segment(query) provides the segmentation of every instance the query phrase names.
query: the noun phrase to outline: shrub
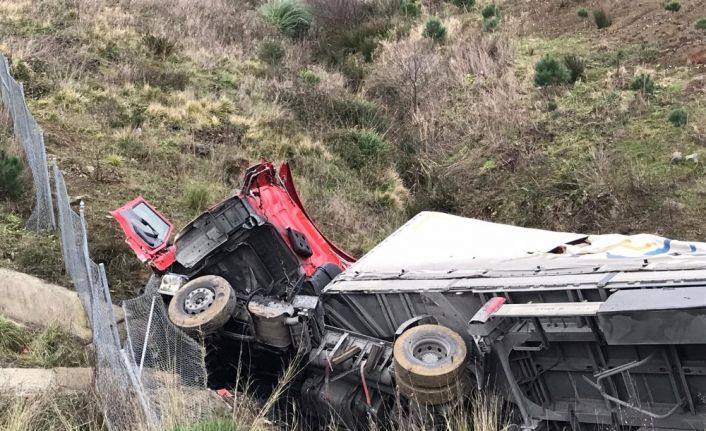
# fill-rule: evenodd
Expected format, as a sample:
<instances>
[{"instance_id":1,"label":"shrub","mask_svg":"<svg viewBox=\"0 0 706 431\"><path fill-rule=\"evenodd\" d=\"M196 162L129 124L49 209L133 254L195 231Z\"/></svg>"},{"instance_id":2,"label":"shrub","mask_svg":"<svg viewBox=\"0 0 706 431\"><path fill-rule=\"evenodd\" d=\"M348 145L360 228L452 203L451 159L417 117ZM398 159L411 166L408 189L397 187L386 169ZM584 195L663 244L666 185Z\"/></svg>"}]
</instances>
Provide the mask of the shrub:
<instances>
[{"instance_id":1,"label":"shrub","mask_svg":"<svg viewBox=\"0 0 706 431\"><path fill-rule=\"evenodd\" d=\"M558 109L558 105L556 101L554 100L549 100L546 105L546 108L548 112L552 112Z\"/></svg>"},{"instance_id":2,"label":"shrub","mask_svg":"<svg viewBox=\"0 0 706 431\"><path fill-rule=\"evenodd\" d=\"M629 88L633 91L637 91L645 95L653 93L655 86L654 82L651 77L651 76L643 73L635 77L632 81Z\"/></svg>"},{"instance_id":3,"label":"shrub","mask_svg":"<svg viewBox=\"0 0 706 431\"><path fill-rule=\"evenodd\" d=\"M358 169L378 167L386 165L389 161L389 146L378 133L373 130L367 129L344 129L331 132L327 138L327 143L332 150L352 169L360 170Z\"/></svg>"},{"instance_id":4,"label":"shrub","mask_svg":"<svg viewBox=\"0 0 706 431\"><path fill-rule=\"evenodd\" d=\"M670 1L664 5L664 9L671 12L675 12L679 11L681 7L681 3L679 1L673 0L671 1Z\"/></svg>"},{"instance_id":5,"label":"shrub","mask_svg":"<svg viewBox=\"0 0 706 431\"><path fill-rule=\"evenodd\" d=\"M668 117L668 121L674 125L674 126L679 127L686 125L688 121L688 112L682 108L679 108L672 110Z\"/></svg>"},{"instance_id":6,"label":"shrub","mask_svg":"<svg viewBox=\"0 0 706 431\"><path fill-rule=\"evenodd\" d=\"M416 18L421 15L421 5L415 0L402 0L400 7L400 11L402 15L407 17Z\"/></svg>"},{"instance_id":7,"label":"shrub","mask_svg":"<svg viewBox=\"0 0 706 431\"><path fill-rule=\"evenodd\" d=\"M484 18L483 23L483 30L487 32L493 32L498 29L499 23L499 19L496 17L492 17L488 18Z\"/></svg>"},{"instance_id":8,"label":"shrub","mask_svg":"<svg viewBox=\"0 0 706 431\"><path fill-rule=\"evenodd\" d=\"M208 186L204 184L196 183L187 186L184 192L184 202L187 207L195 211L202 211L208 206L210 199L210 195Z\"/></svg>"},{"instance_id":9,"label":"shrub","mask_svg":"<svg viewBox=\"0 0 706 431\"><path fill-rule=\"evenodd\" d=\"M176 50L177 42L165 36L156 36L152 34L145 34L142 39L149 52L153 55L163 60L170 56Z\"/></svg>"},{"instance_id":10,"label":"shrub","mask_svg":"<svg viewBox=\"0 0 706 431\"><path fill-rule=\"evenodd\" d=\"M423 34L424 37L430 38L436 41L444 41L446 38L447 32L446 28L438 17L432 16L427 20Z\"/></svg>"},{"instance_id":11,"label":"shrub","mask_svg":"<svg viewBox=\"0 0 706 431\"><path fill-rule=\"evenodd\" d=\"M598 29L601 29L609 27L613 21L611 19L605 11L601 9L593 11L593 15L594 21Z\"/></svg>"},{"instance_id":12,"label":"shrub","mask_svg":"<svg viewBox=\"0 0 706 431\"><path fill-rule=\"evenodd\" d=\"M577 13L578 17L582 18L586 18L589 16L589 12L588 9L584 8L579 8L577 11Z\"/></svg>"},{"instance_id":13,"label":"shrub","mask_svg":"<svg viewBox=\"0 0 706 431\"><path fill-rule=\"evenodd\" d=\"M108 155L105 158L105 162L109 165L114 167L118 167L122 165L124 161L124 159L121 155L113 153Z\"/></svg>"},{"instance_id":14,"label":"shrub","mask_svg":"<svg viewBox=\"0 0 706 431\"><path fill-rule=\"evenodd\" d=\"M283 34L288 37L295 38L301 37L308 32L312 21L312 15L308 6L298 0L270 0L258 9L263 18L276 28Z\"/></svg>"},{"instance_id":15,"label":"shrub","mask_svg":"<svg viewBox=\"0 0 706 431\"><path fill-rule=\"evenodd\" d=\"M483 7L481 11L483 18L487 18L496 17L499 15L499 9L495 3L490 3Z\"/></svg>"},{"instance_id":16,"label":"shrub","mask_svg":"<svg viewBox=\"0 0 706 431\"><path fill-rule=\"evenodd\" d=\"M307 83L307 84L314 85L318 84L321 80L321 79L314 71L307 69L300 71L300 77L303 81Z\"/></svg>"},{"instance_id":17,"label":"shrub","mask_svg":"<svg viewBox=\"0 0 706 431\"><path fill-rule=\"evenodd\" d=\"M702 30L706 30L706 18L699 18L694 24L694 28L697 29Z\"/></svg>"},{"instance_id":18,"label":"shrub","mask_svg":"<svg viewBox=\"0 0 706 431\"><path fill-rule=\"evenodd\" d=\"M24 192L24 181L22 176L23 164L19 158L6 153L4 150L0 149L0 197L17 198Z\"/></svg>"},{"instance_id":19,"label":"shrub","mask_svg":"<svg viewBox=\"0 0 706 431\"><path fill-rule=\"evenodd\" d=\"M264 40L259 43L258 48L258 58L265 63L271 66L275 66L281 63L285 55L285 49L279 41L275 40Z\"/></svg>"},{"instance_id":20,"label":"shrub","mask_svg":"<svg viewBox=\"0 0 706 431\"><path fill-rule=\"evenodd\" d=\"M563 60L568 69L570 73L570 78L571 82L576 82L580 78L584 76L585 68L585 61L573 53L568 55L564 56Z\"/></svg>"},{"instance_id":21,"label":"shrub","mask_svg":"<svg viewBox=\"0 0 706 431\"><path fill-rule=\"evenodd\" d=\"M535 75L534 82L539 86L546 86L556 84L562 84L570 82L571 78L571 73L565 64L557 58L550 56L544 56L535 66Z\"/></svg>"},{"instance_id":22,"label":"shrub","mask_svg":"<svg viewBox=\"0 0 706 431\"><path fill-rule=\"evenodd\" d=\"M334 100L333 105L333 112L336 117L337 123L349 127L358 127L366 129L372 129L380 131L384 130L385 126L385 120L377 106L373 103L361 97L348 97Z\"/></svg>"},{"instance_id":23,"label":"shrub","mask_svg":"<svg viewBox=\"0 0 706 431\"><path fill-rule=\"evenodd\" d=\"M475 4L475 0L453 0L452 3L458 7L461 8L468 9L472 8Z\"/></svg>"}]
</instances>

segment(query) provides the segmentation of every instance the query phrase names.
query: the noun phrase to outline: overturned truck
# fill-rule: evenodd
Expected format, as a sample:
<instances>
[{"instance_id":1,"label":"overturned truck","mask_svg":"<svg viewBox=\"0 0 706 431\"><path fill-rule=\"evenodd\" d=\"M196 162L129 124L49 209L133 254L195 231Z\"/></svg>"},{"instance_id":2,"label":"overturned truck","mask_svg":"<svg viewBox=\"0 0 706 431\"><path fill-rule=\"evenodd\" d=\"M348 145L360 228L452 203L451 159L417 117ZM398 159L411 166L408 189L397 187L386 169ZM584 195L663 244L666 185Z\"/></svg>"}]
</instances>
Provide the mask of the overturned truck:
<instances>
[{"instance_id":1,"label":"overturned truck","mask_svg":"<svg viewBox=\"0 0 706 431\"><path fill-rule=\"evenodd\" d=\"M223 361L238 361L244 344L255 358L248 361L251 373L277 376L266 364L281 363L305 354L306 366L293 387L305 411L324 420L331 417L351 427L395 416L389 413L406 406L395 397L439 410L474 391L492 388L513 406L519 426L526 429L557 425L576 429L599 426L698 429L706 424L706 243L679 242L651 235L587 235L545 231L497 224L431 212L421 212L358 261L325 238L306 213L298 196L288 167L263 162L247 170L241 190L193 220L170 242L172 227L166 218L140 197L113 212L139 258L149 263L161 278L160 290L173 323L193 336L206 335L208 343L218 346L212 377Z\"/></svg>"}]
</instances>

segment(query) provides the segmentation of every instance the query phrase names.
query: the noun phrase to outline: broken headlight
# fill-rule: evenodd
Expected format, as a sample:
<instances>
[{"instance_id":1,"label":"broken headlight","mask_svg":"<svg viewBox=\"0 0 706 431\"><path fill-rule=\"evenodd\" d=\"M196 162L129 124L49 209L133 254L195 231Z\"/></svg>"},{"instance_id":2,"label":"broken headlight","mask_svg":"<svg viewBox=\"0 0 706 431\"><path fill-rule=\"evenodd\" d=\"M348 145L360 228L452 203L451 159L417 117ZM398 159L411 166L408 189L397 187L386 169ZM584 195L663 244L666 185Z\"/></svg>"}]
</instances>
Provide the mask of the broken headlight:
<instances>
[{"instance_id":1,"label":"broken headlight","mask_svg":"<svg viewBox=\"0 0 706 431\"><path fill-rule=\"evenodd\" d=\"M172 273L168 273L163 275L161 279L160 285L158 290L161 294L173 296L183 285L187 283L188 279L187 277L182 275Z\"/></svg>"}]
</instances>

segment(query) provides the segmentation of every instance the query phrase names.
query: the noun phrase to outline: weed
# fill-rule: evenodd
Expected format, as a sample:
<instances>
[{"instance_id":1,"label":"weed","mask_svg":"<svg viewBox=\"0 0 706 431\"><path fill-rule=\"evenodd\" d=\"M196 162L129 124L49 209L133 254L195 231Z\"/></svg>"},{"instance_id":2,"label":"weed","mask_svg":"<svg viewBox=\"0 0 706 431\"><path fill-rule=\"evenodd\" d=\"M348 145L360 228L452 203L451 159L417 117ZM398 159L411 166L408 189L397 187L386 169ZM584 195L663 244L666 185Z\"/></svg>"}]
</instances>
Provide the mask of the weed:
<instances>
[{"instance_id":1,"label":"weed","mask_svg":"<svg viewBox=\"0 0 706 431\"><path fill-rule=\"evenodd\" d=\"M0 318L0 355L13 354L20 353L23 348L27 343L26 333L17 325L1 317Z\"/></svg>"},{"instance_id":2,"label":"weed","mask_svg":"<svg viewBox=\"0 0 706 431\"><path fill-rule=\"evenodd\" d=\"M159 36L151 34L145 34L141 39L150 53L159 59L164 60L175 52L177 46L177 42L165 36Z\"/></svg>"},{"instance_id":3,"label":"weed","mask_svg":"<svg viewBox=\"0 0 706 431\"><path fill-rule=\"evenodd\" d=\"M649 95L653 93L655 88L655 84L651 76L643 73L635 77L630 84L630 89L640 93L644 96L645 95Z\"/></svg>"},{"instance_id":4,"label":"weed","mask_svg":"<svg viewBox=\"0 0 706 431\"><path fill-rule=\"evenodd\" d=\"M551 85L564 84L571 81L571 72L563 62L556 58L551 56L544 56L535 66L535 75L534 80L535 84L541 87Z\"/></svg>"},{"instance_id":5,"label":"weed","mask_svg":"<svg viewBox=\"0 0 706 431\"><path fill-rule=\"evenodd\" d=\"M688 112L682 108L678 108L671 111L668 117L668 121L677 127L681 127L687 124L688 120Z\"/></svg>"},{"instance_id":6,"label":"weed","mask_svg":"<svg viewBox=\"0 0 706 431\"><path fill-rule=\"evenodd\" d=\"M486 32L494 32L499 26L499 18L495 17L491 17L489 18L484 18L483 21L483 30Z\"/></svg>"},{"instance_id":7,"label":"weed","mask_svg":"<svg viewBox=\"0 0 706 431\"><path fill-rule=\"evenodd\" d=\"M260 42L258 46L258 58L265 63L271 66L275 66L280 64L286 53L284 48L279 40L268 39Z\"/></svg>"},{"instance_id":8,"label":"weed","mask_svg":"<svg viewBox=\"0 0 706 431\"><path fill-rule=\"evenodd\" d=\"M130 159L143 160L149 156L149 152L147 148L141 140L139 136L137 136L131 131L127 131L118 135L117 143L118 147L122 155Z\"/></svg>"},{"instance_id":9,"label":"weed","mask_svg":"<svg viewBox=\"0 0 706 431\"><path fill-rule=\"evenodd\" d=\"M382 131L385 125L385 120L375 104L361 97L351 97L347 98L337 99L333 101L333 112L336 117L336 123L348 127L357 127L377 130Z\"/></svg>"},{"instance_id":10,"label":"weed","mask_svg":"<svg viewBox=\"0 0 706 431\"><path fill-rule=\"evenodd\" d=\"M24 192L25 188L25 184L23 176L23 163L19 158L7 153L2 149L0 149L0 198L18 199Z\"/></svg>"},{"instance_id":11,"label":"weed","mask_svg":"<svg viewBox=\"0 0 706 431\"><path fill-rule=\"evenodd\" d=\"M548 112L552 112L557 110L558 109L558 105L556 101L554 100L549 100L546 105L546 108Z\"/></svg>"},{"instance_id":12,"label":"weed","mask_svg":"<svg viewBox=\"0 0 706 431\"><path fill-rule=\"evenodd\" d=\"M388 145L376 131L365 129L342 129L330 133L327 138L327 143L332 150L341 157L346 164L351 168L356 170L374 167L387 164L390 150Z\"/></svg>"},{"instance_id":13,"label":"weed","mask_svg":"<svg viewBox=\"0 0 706 431\"><path fill-rule=\"evenodd\" d=\"M694 24L694 28L700 30L706 30L706 18L699 18Z\"/></svg>"},{"instance_id":14,"label":"weed","mask_svg":"<svg viewBox=\"0 0 706 431\"><path fill-rule=\"evenodd\" d=\"M177 426L166 431L240 431L246 429L237 424L233 419L218 418L190 425L185 425Z\"/></svg>"},{"instance_id":15,"label":"weed","mask_svg":"<svg viewBox=\"0 0 706 431\"><path fill-rule=\"evenodd\" d=\"M447 34L447 30L440 19L435 16L431 16L427 21L423 32L423 36L434 40L439 42L443 42L446 38Z\"/></svg>"},{"instance_id":16,"label":"weed","mask_svg":"<svg viewBox=\"0 0 706 431\"><path fill-rule=\"evenodd\" d=\"M671 0L664 5L664 9L671 12L676 12L680 10L681 8L681 4L679 1L675 0Z\"/></svg>"},{"instance_id":17,"label":"weed","mask_svg":"<svg viewBox=\"0 0 706 431\"><path fill-rule=\"evenodd\" d=\"M194 211L202 211L207 207L210 202L210 195L209 188L206 184L198 183L194 183L186 186L184 193L184 202L187 207Z\"/></svg>"},{"instance_id":18,"label":"weed","mask_svg":"<svg viewBox=\"0 0 706 431\"><path fill-rule=\"evenodd\" d=\"M612 24L612 20L608 14L602 9L593 10L593 14L594 22L599 30L608 27Z\"/></svg>"},{"instance_id":19,"label":"weed","mask_svg":"<svg viewBox=\"0 0 706 431\"><path fill-rule=\"evenodd\" d=\"M577 16L581 18L586 18L589 16L589 12L588 9L582 7L582 8L577 9Z\"/></svg>"},{"instance_id":20,"label":"weed","mask_svg":"<svg viewBox=\"0 0 706 431\"><path fill-rule=\"evenodd\" d=\"M570 72L570 82L576 82L580 78L584 77L585 71L585 61L577 55L573 54L568 55L564 56L563 60Z\"/></svg>"},{"instance_id":21,"label":"weed","mask_svg":"<svg viewBox=\"0 0 706 431\"><path fill-rule=\"evenodd\" d=\"M494 3L491 3L484 6L481 11L481 15L485 18L498 17L499 15L499 10L498 6Z\"/></svg>"},{"instance_id":22,"label":"weed","mask_svg":"<svg viewBox=\"0 0 706 431\"><path fill-rule=\"evenodd\" d=\"M307 5L298 0L270 0L261 6L258 10L265 20L275 27L284 35L291 38L299 38L305 35L308 31L312 22L312 13Z\"/></svg>"},{"instance_id":23,"label":"weed","mask_svg":"<svg viewBox=\"0 0 706 431\"><path fill-rule=\"evenodd\" d=\"M461 8L468 10L472 8L475 4L475 0L452 0L452 3L458 7Z\"/></svg>"},{"instance_id":24,"label":"weed","mask_svg":"<svg viewBox=\"0 0 706 431\"><path fill-rule=\"evenodd\" d=\"M403 16L411 18L418 18L421 14L421 6L419 2L415 0L402 0L400 7L400 11Z\"/></svg>"},{"instance_id":25,"label":"weed","mask_svg":"<svg viewBox=\"0 0 706 431\"><path fill-rule=\"evenodd\" d=\"M105 162L109 165L114 167L118 167L122 165L124 161L124 159L121 155L113 153L111 153L105 157Z\"/></svg>"},{"instance_id":26,"label":"weed","mask_svg":"<svg viewBox=\"0 0 706 431\"><path fill-rule=\"evenodd\" d=\"M320 83L321 79L315 72L309 69L305 69L300 72L300 78L305 82L310 85L316 85Z\"/></svg>"}]
</instances>

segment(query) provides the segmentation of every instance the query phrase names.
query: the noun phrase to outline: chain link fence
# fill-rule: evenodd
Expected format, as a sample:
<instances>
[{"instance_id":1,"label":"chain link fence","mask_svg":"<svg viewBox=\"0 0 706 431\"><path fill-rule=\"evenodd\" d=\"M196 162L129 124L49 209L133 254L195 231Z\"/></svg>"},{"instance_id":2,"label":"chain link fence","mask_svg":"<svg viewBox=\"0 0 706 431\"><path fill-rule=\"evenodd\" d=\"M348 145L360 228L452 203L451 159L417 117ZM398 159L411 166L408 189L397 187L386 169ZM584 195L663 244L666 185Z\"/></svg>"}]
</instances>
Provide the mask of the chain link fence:
<instances>
[{"instance_id":1,"label":"chain link fence","mask_svg":"<svg viewBox=\"0 0 706 431\"><path fill-rule=\"evenodd\" d=\"M37 124L27 107L22 84L17 82L11 75L8 60L0 53L0 97L3 106L7 111L12 122L15 137L23 149L26 160L32 174L35 203L32 213L27 223L27 228L34 231L50 230L55 228L55 219L50 186L47 160L42 129Z\"/></svg>"},{"instance_id":2,"label":"chain link fence","mask_svg":"<svg viewBox=\"0 0 706 431\"><path fill-rule=\"evenodd\" d=\"M96 361L96 393L110 431L135 430L156 430L203 419L210 414L210 398L206 389L205 353L203 346L173 325L169 319L162 299L158 291L159 279L154 277L148 282L143 295L124 302L120 311L123 316L123 330L119 328L115 307L112 303L104 265L95 263L89 256L87 232L82 202L78 214L72 209L63 176L55 162L53 168L62 248L66 269L72 280L92 323L93 339Z\"/></svg>"}]
</instances>

